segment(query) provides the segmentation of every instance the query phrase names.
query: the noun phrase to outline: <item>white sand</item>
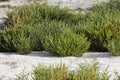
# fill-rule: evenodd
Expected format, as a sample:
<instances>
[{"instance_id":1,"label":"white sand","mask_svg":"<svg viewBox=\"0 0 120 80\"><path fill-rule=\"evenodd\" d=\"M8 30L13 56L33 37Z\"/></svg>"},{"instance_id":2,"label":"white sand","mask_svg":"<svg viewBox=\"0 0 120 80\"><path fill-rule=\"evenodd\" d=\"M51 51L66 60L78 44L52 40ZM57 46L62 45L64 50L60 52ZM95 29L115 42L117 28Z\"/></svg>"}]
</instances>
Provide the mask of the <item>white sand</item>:
<instances>
[{"instance_id":1,"label":"white sand","mask_svg":"<svg viewBox=\"0 0 120 80\"><path fill-rule=\"evenodd\" d=\"M77 64L81 63L85 61L89 61L96 57L97 60L100 64L102 69L104 69L109 65L108 71L109 69L111 75L115 70L120 72L120 56L118 57L112 57L107 54L109 53L96 53L90 52L83 55L83 57L55 57L48 53L44 52L32 52L31 54L27 55L21 55L14 53L0 53L0 76L3 77L3 80L15 80L16 78L16 74L17 74L23 71L24 68L26 72L29 72L33 70L34 69L33 65L36 66L40 63L46 65L54 64L65 63L68 68L68 70L72 70L77 69L75 68L79 66ZM92 6L102 1L103 0L61 0L61 1L62 4L59 6L67 6L71 9L75 9L80 7L81 8L87 8ZM11 0L8 2L1 2L0 5L4 5L8 4L12 6L17 6L21 5L26 4L25 0ZM1 26L2 18L6 18L6 12L10 10L7 8L0 8L0 24ZM48 0L48 3L54 5L56 5L60 0ZM112 78L110 79L112 80Z\"/></svg>"},{"instance_id":2,"label":"white sand","mask_svg":"<svg viewBox=\"0 0 120 80\"><path fill-rule=\"evenodd\" d=\"M95 57L96 59L100 64L101 68L101 70L107 68L105 67L109 66L108 70L112 76L111 75L111 80L112 80L113 76L113 72L116 71L118 71L120 74L120 56L118 57L110 57L108 53L102 53L92 52L86 53L81 57L57 57L53 56L50 54L46 52L31 52L30 54L26 55L21 55L14 53L0 53L0 76L3 77L3 80L15 80L16 78L16 74L18 74L24 70L26 71L24 72L31 72L34 68L34 67L39 65L40 64L46 65L46 66L54 64L66 63L65 64L68 68L68 70L76 70L76 69L78 66L78 64L83 63L83 62L93 60Z\"/></svg>"}]
</instances>

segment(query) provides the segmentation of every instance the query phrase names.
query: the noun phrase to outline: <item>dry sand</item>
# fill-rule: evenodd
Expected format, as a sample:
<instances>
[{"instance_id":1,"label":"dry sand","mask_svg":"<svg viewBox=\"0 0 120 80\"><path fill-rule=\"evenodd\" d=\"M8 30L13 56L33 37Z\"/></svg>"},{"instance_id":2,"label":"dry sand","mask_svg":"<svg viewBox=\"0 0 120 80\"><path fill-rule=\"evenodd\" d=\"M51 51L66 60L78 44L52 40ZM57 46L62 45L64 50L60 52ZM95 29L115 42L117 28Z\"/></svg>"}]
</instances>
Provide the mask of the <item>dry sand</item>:
<instances>
[{"instance_id":1,"label":"dry sand","mask_svg":"<svg viewBox=\"0 0 120 80\"><path fill-rule=\"evenodd\" d=\"M16 80L16 74L17 74L23 71L24 68L25 70L25 72L30 72L34 69L33 65L36 66L40 63L46 65L54 64L65 63L68 68L68 70L75 70L78 65L76 64L79 64L83 62L93 60L95 58L100 63L101 69L101 70L106 68L105 67L109 66L108 71L109 69L110 73L111 75L112 73L111 80L113 80L113 73L116 69L117 72L118 70L120 75L120 56L118 57L112 57L107 53L102 53L90 52L86 53L81 57L55 57L50 54L46 52L31 52L30 54L26 55L21 55L14 53L2 53L1 51L0 56L0 76L3 77L3 80ZM107 1L105 0L48 0L47 2L51 5L55 5L59 3L57 2L61 3L60 6L62 7L66 6L70 8L72 10L79 8L85 9L95 5L102 1ZM6 5L9 6L19 6L27 3L26 2L25 0L11 0L8 2L2 2L1 1L0 6ZM1 7L0 10L0 28L3 28L3 18L7 18L7 15L6 15L9 10L9 7Z\"/></svg>"},{"instance_id":2,"label":"dry sand","mask_svg":"<svg viewBox=\"0 0 120 80\"><path fill-rule=\"evenodd\" d=\"M86 53L81 57L72 57L74 56L68 57L56 57L46 52L36 52L34 51L27 55L20 55L16 53L0 53L0 76L3 77L3 80L16 80L16 74L18 74L24 70L25 70L25 73L31 72L34 68L40 64L47 65L45 66L56 64L65 63L65 64L68 68L68 70L76 70L78 66L78 64L88 61L94 60L95 59L100 63L99 65L101 66L101 70L105 69L108 65L109 66L108 69L109 73L111 76L111 80L113 80L114 75L113 74L114 71L118 71L120 74L120 56L118 57L112 57L106 52L101 53L95 52L90 52Z\"/></svg>"}]
</instances>

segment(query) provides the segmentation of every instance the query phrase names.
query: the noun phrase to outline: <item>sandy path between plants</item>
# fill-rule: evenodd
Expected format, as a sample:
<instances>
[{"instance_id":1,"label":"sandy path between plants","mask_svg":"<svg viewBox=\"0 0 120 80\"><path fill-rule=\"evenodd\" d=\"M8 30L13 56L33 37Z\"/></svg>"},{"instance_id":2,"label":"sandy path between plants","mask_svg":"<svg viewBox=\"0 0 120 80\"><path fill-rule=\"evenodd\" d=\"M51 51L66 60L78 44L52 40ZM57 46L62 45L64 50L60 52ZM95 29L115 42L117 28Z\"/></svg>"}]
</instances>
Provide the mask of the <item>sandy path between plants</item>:
<instances>
[{"instance_id":1,"label":"sandy path between plants","mask_svg":"<svg viewBox=\"0 0 120 80\"><path fill-rule=\"evenodd\" d=\"M107 54L109 53L90 53L90 52L83 55L83 57L55 57L48 53L44 52L32 52L31 54L27 55L21 55L14 53L2 53L1 51L0 56L0 77L4 78L2 79L5 80L16 80L16 76L15 75L23 71L24 68L25 70L25 72L29 72L33 70L34 69L33 65L36 66L40 63L46 65L54 64L58 64L62 62L65 63L69 70L77 69L75 68L79 66L77 64L87 61L93 60L93 57L94 59L96 54L97 54L96 58L99 63L100 61L101 69L101 70L108 66L110 67L108 69L110 72L111 75L116 69L117 72L118 70L120 75L120 55L119 57L111 57ZM47 2L52 5L56 5L59 1L61 3L60 6L67 6L72 10L79 8L84 8L82 9L88 8L102 1L104 0L101 0L48 0ZM6 5L17 6L21 5L26 4L26 0L11 0L8 2L2 2L1 1L0 6ZM7 7L1 7L0 10L0 29L2 29L4 24L3 23L3 18L5 18L7 17L6 14L10 9ZM107 1L105 0L103 1ZM111 79L112 80L112 76Z\"/></svg>"},{"instance_id":2,"label":"sandy path between plants","mask_svg":"<svg viewBox=\"0 0 120 80\"><path fill-rule=\"evenodd\" d=\"M120 74L120 56L118 57L110 57L109 54L104 52L105 53L100 53L94 52L94 53L92 52L86 53L81 57L57 57L53 56L50 54L46 52L31 52L30 54L26 55L21 55L14 53L0 53L0 75L3 79L4 80L16 80L16 74L18 74L24 70L25 70L25 73L30 72L34 69L35 66L38 66L38 64L43 64L47 66L49 65L56 64L65 63L65 64L68 68L68 70L76 70L78 66L78 64L88 61L93 60L95 57L97 62L98 61L100 63L101 69L102 70L106 68L108 66L109 66L108 71L110 71L110 73L108 74L112 75L111 78L111 80L114 80L112 79L113 77L113 72L115 71L119 71Z\"/></svg>"}]
</instances>

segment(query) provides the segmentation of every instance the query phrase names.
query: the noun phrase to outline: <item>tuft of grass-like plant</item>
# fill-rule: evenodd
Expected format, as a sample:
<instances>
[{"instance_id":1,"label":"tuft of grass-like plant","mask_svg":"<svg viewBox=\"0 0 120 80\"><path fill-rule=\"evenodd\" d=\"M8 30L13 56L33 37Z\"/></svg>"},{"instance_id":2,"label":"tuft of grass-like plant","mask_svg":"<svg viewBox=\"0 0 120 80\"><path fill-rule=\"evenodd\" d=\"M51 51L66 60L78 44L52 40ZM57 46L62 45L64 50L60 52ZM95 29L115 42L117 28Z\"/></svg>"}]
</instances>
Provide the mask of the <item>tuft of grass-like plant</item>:
<instances>
[{"instance_id":1,"label":"tuft of grass-like plant","mask_svg":"<svg viewBox=\"0 0 120 80\"><path fill-rule=\"evenodd\" d=\"M108 42L108 50L110 53L110 55L115 56L120 56L120 39L114 39Z\"/></svg>"},{"instance_id":2,"label":"tuft of grass-like plant","mask_svg":"<svg viewBox=\"0 0 120 80\"><path fill-rule=\"evenodd\" d=\"M87 62L80 64L79 65L78 71L75 73L75 71L70 72L69 75L68 79L66 80L109 80L109 78L110 78L108 74L107 69L104 71L104 69L102 73L99 72L100 68L99 63L94 61L95 62L91 61L93 62L88 63L90 62Z\"/></svg>"},{"instance_id":3,"label":"tuft of grass-like plant","mask_svg":"<svg viewBox=\"0 0 120 80\"><path fill-rule=\"evenodd\" d=\"M32 50L31 47L32 43L31 45L31 42L30 34L27 27L26 29L24 28L8 28L10 29L6 29L2 31L1 36L1 40L0 44L2 49L0 51L15 51L21 54L25 54L31 51Z\"/></svg>"},{"instance_id":4,"label":"tuft of grass-like plant","mask_svg":"<svg viewBox=\"0 0 120 80\"><path fill-rule=\"evenodd\" d=\"M6 22L6 24L8 27L12 26L12 27L16 25L20 25L21 23L23 24L27 24L25 25L30 24L35 24L39 23L44 20L52 20L61 21L65 21L66 19L69 20L68 18L70 18L72 14L70 13L69 12L67 8L65 8L61 9L61 8L57 6L53 7L55 6L50 6L46 4L42 4L34 3L36 4L26 5L19 7L15 8L11 13L8 13L8 18Z\"/></svg>"},{"instance_id":5,"label":"tuft of grass-like plant","mask_svg":"<svg viewBox=\"0 0 120 80\"><path fill-rule=\"evenodd\" d=\"M67 73L68 75L67 71L67 67L66 69L65 65L61 65L53 67L55 66L52 66L46 67L41 65L39 67L35 68L34 72L33 70L34 80L66 80L67 78Z\"/></svg>"},{"instance_id":6,"label":"tuft of grass-like plant","mask_svg":"<svg viewBox=\"0 0 120 80\"><path fill-rule=\"evenodd\" d=\"M25 54L31 51L30 37L27 32L28 31L23 30L25 29L20 29L18 30L14 28L15 29L9 29L2 31L1 40L0 45L1 43L1 51L16 51L20 53L21 54Z\"/></svg>"},{"instance_id":7,"label":"tuft of grass-like plant","mask_svg":"<svg viewBox=\"0 0 120 80\"><path fill-rule=\"evenodd\" d=\"M82 21L78 21L80 22L79 25L77 25L75 29L76 31L76 33L81 33L81 32L85 34L91 42L91 45L90 50L101 51L108 51L107 46L108 43L111 39L119 37L120 33L120 27L119 29L120 21L120 15L119 17L120 11L119 6L120 0L111 0L110 2L106 3L102 3L94 7L93 10L85 15L84 15L81 17L80 17Z\"/></svg>"},{"instance_id":8,"label":"tuft of grass-like plant","mask_svg":"<svg viewBox=\"0 0 120 80\"><path fill-rule=\"evenodd\" d=\"M107 68L101 71L103 72L100 72L100 67L98 62L94 61L89 61L91 62L85 62L78 65L79 67L75 70L73 70L68 72L67 68L66 66L62 64L56 65L45 66L40 64L40 65L33 70L32 75L27 75L29 74L24 75L22 75L26 73L22 73L18 75L17 74L17 78L20 80L28 80L30 79L26 76L31 76L31 79L34 80L110 80L111 78L107 69ZM113 73L117 76L114 77L114 80L120 80L120 77L119 79L120 75L119 76L118 72Z\"/></svg>"},{"instance_id":9,"label":"tuft of grass-like plant","mask_svg":"<svg viewBox=\"0 0 120 80\"><path fill-rule=\"evenodd\" d=\"M43 47L44 45L45 50L56 55L63 56L83 56L81 55L85 53L83 52L86 52L89 47L90 43L84 35L78 35L73 32L68 28L61 28L61 30L59 32L55 33L52 35L47 35L44 40Z\"/></svg>"},{"instance_id":10,"label":"tuft of grass-like plant","mask_svg":"<svg viewBox=\"0 0 120 80\"><path fill-rule=\"evenodd\" d=\"M24 30L22 30L18 29L20 30L15 30L15 32L13 34L12 39L13 37L12 42L14 46L15 50L21 54L26 54L30 52L31 50L31 44L30 35L26 33L28 32Z\"/></svg>"},{"instance_id":11,"label":"tuft of grass-like plant","mask_svg":"<svg viewBox=\"0 0 120 80\"><path fill-rule=\"evenodd\" d=\"M27 27L26 31L30 30L28 35L30 35L30 41L28 40L28 44L29 42L32 44L32 50L45 50L49 51L48 46L46 48L44 43L45 37L48 35L49 38L52 38L52 40L55 40L53 44L52 42L52 46L54 45L56 46L55 50L58 46L60 47L57 52L57 50L50 51L53 52L58 53L59 51L59 55L61 50L63 50L64 51L63 47L70 42L66 42L61 48L59 45L56 45L57 41L61 40L61 43L63 43L61 39L66 39L59 36L58 37L57 35L58 39L54 38L55 37L55 33L59 33L62 36L63 36L68 33L66 30L66 32L64 31L65 34L61 33L58 32L60 32L60 27L63 27L68 28L72 31L74 31L68 36L76 35L81 37L81 34L83 34L87 40L88 42L89 40L91 44L90 46L90 50L95 51L110 51L108 47L109 42L114 39L116 39L120 37L120 15L119 17L120 11L120 0L111 0L107 3L102 3L94 7L93 10L85 14L74 14L69 12L68 9L64 8L62 9L58 6L50 6L46 4L41 4L35 3L30 5L26 5L19 7L15 8L12 12L8 14L8 18L5 23L7 27L8 31L10 27L18 27L18 29L21 27ZM16 51L13 46L13 43L9 42L12 34L6 30L1 32L0 33L1 36L0 45L1 50L0 51ZM70 49L73 49L75 53L75 50L73 44L72 42ZM84 49L79 47L83 53L84 51L85 53L86 47L84 47ZM74 54L69 52L70 51L66 46L66 51L69 50L68 52L69 55ZM8 36L5 37L6 31L7 31ZM76 43L78 38L77 36L75 44ZM45 38L49 41L51 39ZM63 55L62 53L68 53L66 52L62 52L61 54ZM78 51L78 48L76 48L76 51ZM19 39L21 40L25 40L26 39ZM70 41L71 39L67 40ZM80 42L77 43L80 44ZM72 41L73 42L75 39ZM16 43L18 42L17 40ZM45 42L48 43L50 42ZM116 50L118 49L113 49Z\"/></svg>"},{"instance_id":12,"label":"tuft of grass-like plant","mask_svg":"<svg viewBox=\"0 0 120 80\"><path fill-rule=\"evenodd\" d=\"M101 73L99 71L99 67L98 62L92 62L92 64L88 62L86 62L82 64L79 64L79 67L77 71L76 72L74 71L67 72L67 68L63 65L63 66L56 67L55 65L55 67L51 66L49 67L41 66L41 65L34 70L33 73L35 80L47 80L45 79L50 80L109 80L110 78L107 72L107 70Z\"/></svg>"},{"instance_id":13,"label":"tuft of grass-like plant","mask_svg":"<svg viewBox=\"0 0 120 80\"><path fill-rule=\"evenodd\" d=\"M10 29L6 29L4 30L0 30L0 51L14 51L14 48L12 43L11 42L12 38L11 40L12 32L12 30Z\"/></svg>"}]
</instances>

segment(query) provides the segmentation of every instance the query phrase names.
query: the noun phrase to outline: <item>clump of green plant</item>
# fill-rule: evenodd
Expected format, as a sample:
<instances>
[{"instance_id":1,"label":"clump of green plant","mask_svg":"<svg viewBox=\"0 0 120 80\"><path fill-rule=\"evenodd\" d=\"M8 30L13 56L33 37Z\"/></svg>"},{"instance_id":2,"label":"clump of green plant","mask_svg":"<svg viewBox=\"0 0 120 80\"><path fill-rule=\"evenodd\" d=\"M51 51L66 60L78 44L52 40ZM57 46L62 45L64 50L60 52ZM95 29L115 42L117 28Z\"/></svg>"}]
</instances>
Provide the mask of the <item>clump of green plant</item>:
<instances>
[{"instance_id":1,"label":"clump of green plant","mask_svg":"<svg viewBox=\"0 0 120 80\"><path fill-rule=\"evenodd\" d=\"M67 73L68 75L67 71L67 67L66 69L65 65L61 65L53 67L55 66L52 66L46 67L41 65L39 67L35 68L34 72L33 70L34 80L66 80L67 78Z\"/></svg>"},{"instance_id":2,"label":"clump of green plant","mask_svg":"<svg viewBox=\"0 0 120 80\"><path fill-rule=\"evenodd\" d=\"M100 68L99 63L94 61L95 62L91 61L93 62L88 63L90 62L87 62L80 64L79 65L78 71L75 73L74 71L69 73L69 75L68 80L109 80L109 78L110 78L108 74L107 69L104 71L104 69L102 73L99 72L100 69L98 68Z\"/></svg>"},{"instance_id":3,"label":"clump of green plant","mask_svg":"<svg viewBox=\"0 0 120 80\"><path fill-rule=\"evenodd\" d=\"M35 80L109 80L110 78L108 74L107 69L103 72L101 74L99 71L99 67L98 62L92 62L92 64L87 62L86 62L82 64L79 64L79 67L77 71L76 72L74 71L67 72L67 68L65 66L55 67L57 66L53 67L53 66L48 67L42 66L40 65L39 67L35 68L35 70L33 72Z\"/></svg>"},{"instance_id":4,"label":"clump of green plant","mask_svg":"<svg viewBox=\"0 0 120 80\"><path fill-rule=\"evenodd\" d=\"M115 40L118 36L119 38L120 33L119 29L120 31L120 29L118 25L117 24L115 25L108 22L109 23L106 22L105 24L107 25L101 25L91 28L93 27L88 28L86 31L86 35L89 35L87 36L88 38L91 42L91 48L92 50L103 51L107 51L108 49L107 50L107 45L110 40L114 38Z\"/></svg>"},{"instance_id":5,"label":"clump of green plant","mask_svg":"<svg viewBox=\"0 0 120 80\"><path fill-rule=\"evenodd\" d=\"M26 28L22 29L24 28L8 28L10 29L6 29L2 31L1 38L1 43L0 41L1 47L2 49L0 50L5 51L16 51L20 53L21 54L25 54L31 51L32 50L31 47L32 44L31 43L30 35L28 31L26 30L29 28L24 29Z\"/></svg>"},{"instance_id":6,"label":"clump of green plant","mask_svg":"<svg viewBox=\"0 0 120 80\"><path fill-rule=\"evenodd\" d=\"M120 22L120 15L119 17L120 11L120 0L110 0L110 2L106 3L102 3L94 7L93 10L85 14L74 14L69 12L68 9L64 8L62 9L58 6L50 6L46 4L41 4L35 3L30 5L26 5L19 7L15 8L12 12L8 14L8 18L5 23L7 27L17 27L17 29L24 27L28 27L25 29L28 33L27 32L27 37L21 33L16 37L14 38L10 36L14 36L13 35L12 31L8 31L10 30L9 28L0 32L1 37L0 44L1 51L17 51L21 52L23 50L23 52L27 52L28 52L26 48L24 48L28 46L23 46L22 44L28 44L32 46L27 48L29 49L28 50L38 50L45 50L51 52L60 56L81 56L83 52L85 52L89 47L90 46L90 50L101 51L110 51L110 48L108 48L108 45L111 45L111 40L116 39L120 37L120 26L119 28ZM67 28L71 28L68 32L65 28L62 33L60 29L63 27ZM90 41L91 45L90 44L87 45L86 45L88 41ZM17 47L20 43L21 45L22 46ZM20 49L21 47L22 50L18 50L18 47ZM26 49L25 51L22 48ZM76 36L76 38L74 37L72 36ZM11 41L13 38L13 42ZM19 40L23 41L19 42ZM80 35L83 34L84 36ZM80 40L80 41L77 40L81 39ZM80 46L77 45L79 44ZM75 55L78 54L80 55Z\"/></svg>"},{"instance_id":7,"label":"clump of green plant","mask_svg":"<svg viewBox=\"0 0 120 80\"><path fill-rule=\"evenodd\" d=\"M94 7L92 11L88 13L87 14L80 17L82 21L78 21L80 22L75 29L76 29L76 33L81 33L81 32L85 34L91 42L91 45L90 50L101 51L108 51L107 47L108 41L112 40L111 39L119 37L120 33L120 29L119 26L120 22L120 18L119 13L120 15L119 5L120 1L118 0L113 0L107 3L102 3Z\"/></svg>"},{"instance_id":8,"label":"clump of green plant","mask_svg":"<svg viewBox=\"0 0 120 80\"><path fill-rule=\"evenodd\" d=\"M27 33L28 32L22 29L18 29L20 30L15 30L15 32L13 34L12 39L13 37L12 42L14 46L15 50L21 54L26 54L30 52L31 50L31 42L30 35Z\"/></svg>"},{"instance_id":9,"label":"clump of green plant","mask_svg":"<svg viewBox=\"0 0 120 80\"><path fill-rule=\"evenodd\" d=\"M40 42L44 39L42 39L44 35L44 32L42 31L44 27L45 27L43 23L39 24L34 24L31 28L31 25L24 25L22 24L16 27L6 28L5 30L1 30L0 35L0 51L11 51L15 52L14 51L19 53L22 54L26 54L30 52L32 51L30 50L36 50L34 51L39 50L39 51L43 50L42 43Z\"/></svg>"},{"instance_id":10,"label":"clump of green plant","mask_svg":"<svg viewBox=\"0 0 120 80\"><path fill-rule=\"evenodd\" d=\"M90 43L84 35L78 35L73 32L68 28L61 28L61 29L60 31L55 33L51 35L47 35L45 38L43 45L46 51L50 52L56 55L63 56L82 56L83 53L86 52L89 47Z\"/></svg>"},{"instance_id":11,"label":"clump of green plant","mask_svg":"<svg viewBox=\"0 0 120 80\"><path fill-rule=\"evenodd\" d=\"M100 5L95 7L93 10L94 11L89 14L90 18L89 19L93 22L91 23L90 21L91 27L94 27L90 29L87 29L92 31L88 32L90 33L88 34L92 36L90 36L92 40L91 40L93 44L93 48L95 48L95 47L101 50L101 51L105 51L107 50L107 46L106 46L108 42L109 41L113 38L115 38L119 37L120 33L119 22L120 24L119 15L120 11L119 8L119 4L117 3L120 3L120 1L118 0L114 1L110 1L109 3L105 3L101 4ZM92 32L92 35L91 34Z\"/></svg>"},{"instance_id":12,"label":"clump of green plant","mask_svg":"<svg viewBox=\"0 0 120 80\"><path fill-rule=\"evenodd\" d=\"M69 13L68 9L66 8L61 9L60 7L56 6L50 6L46 4L39 4L35 3L30 5L26 5L19 7L15 8L11 13L8 13L8 19L6 20L6 24L8 27L12 26L12 27L16 25L20 25L22 23L27 25L28 24L35 24L39 23L44 20L53 20L60 21L64 21L69 18L72 16L72 17L74 17L73 14Z\"/></svg>"},{"instance_id":13,"label":"clump of green plant","mask_svg":"<svg viewBox=\"0 0 120 80\"><path fill-rule=\"evenodd\" d=\"M11 44L12 37L11 39L12 34L12 30L10 29L6 29L4 30L0 30L0 51L14 51L14 47L12 43Z\"/></svg>"},{"instance_id":14,"label":"clump of green plant","mask_svg":"<svg viewBox=\"0 0 120 80\"><path fill-rule=\"evenodd\" d=\"M120 56L120 39L114 39L108 42L108 50L110 53L110 55L115 56Z\"/></svg>"}]
</instances>

